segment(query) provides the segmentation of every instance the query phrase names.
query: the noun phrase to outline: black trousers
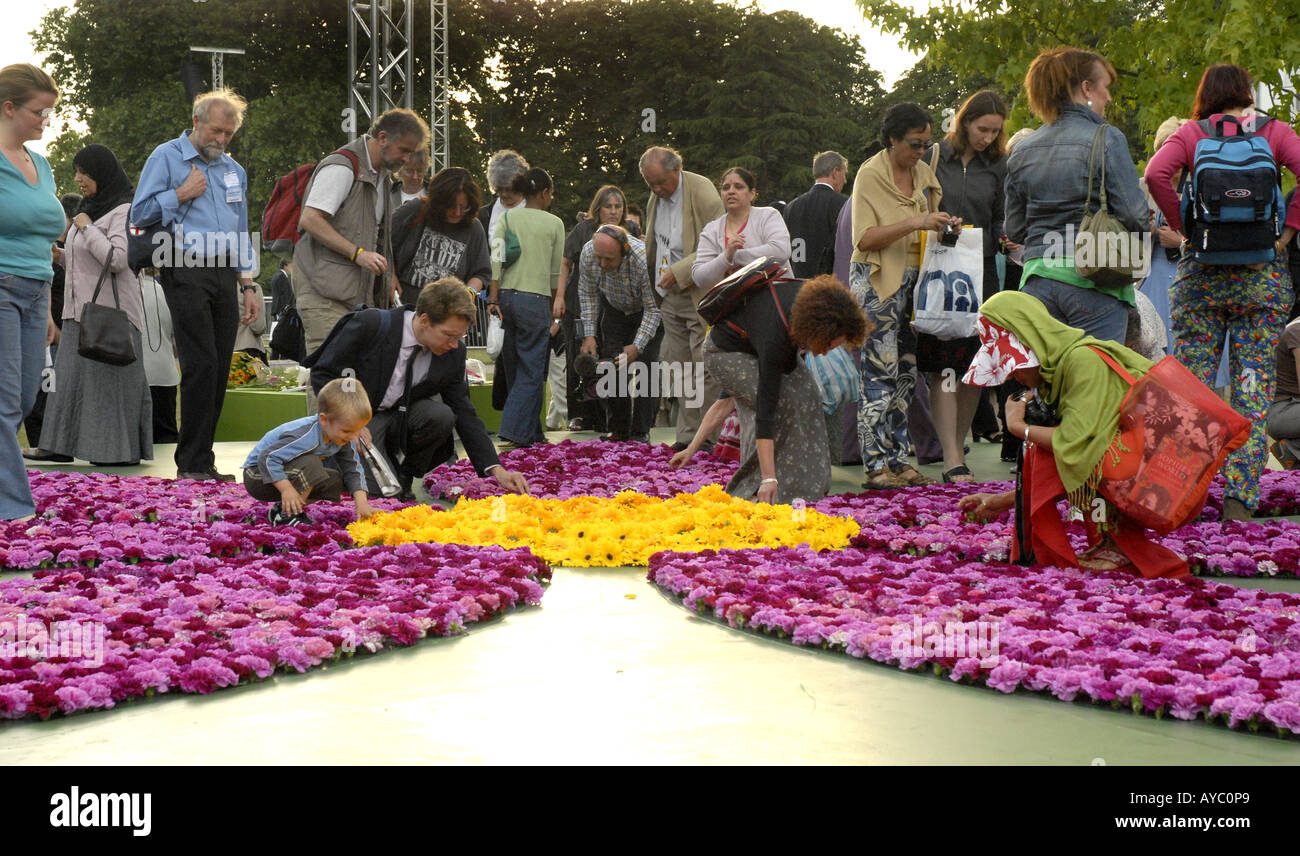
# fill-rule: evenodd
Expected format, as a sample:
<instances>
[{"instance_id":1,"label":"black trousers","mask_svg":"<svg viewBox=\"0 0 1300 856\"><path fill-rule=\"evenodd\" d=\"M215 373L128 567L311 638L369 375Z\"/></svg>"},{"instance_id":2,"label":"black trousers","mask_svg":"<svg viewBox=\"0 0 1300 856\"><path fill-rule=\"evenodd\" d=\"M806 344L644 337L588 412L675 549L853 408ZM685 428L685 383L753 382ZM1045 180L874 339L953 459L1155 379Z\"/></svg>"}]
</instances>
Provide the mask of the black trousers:
<instances>
[{"instance_id":1,"label":"black trousers","mask_svg":"<svg viewBox=\"0 0 1300 856\"><path fill-rule=\"evenodd\" d=\"M605 410L598 401L587 400L580 391L581 385L575 366L575 357L580 353L584 338L580 317L566 314L562 320L562 327L565 335L568 358L566 369L566 386L568 414L570 420L577 418L582 420L585 430L598 432L606 430ZM597 340L599 348L600 338L598 334Z\"/></svg>"},{"instance_id":2,"label":"black trousers","mask_svg":"<svg viewBox=\"0 0 1300 856\"><path fill-rule=\"evenodd\" d=\"M665 330L661 323L646 347L628 367L625 378L621 378L616 390L622 394L604 398L609 431L616 436L644 435L648 433L655 417L659 398L658 379L651 376L657 374L659 353ZM603 359L612 359L622 352L624 347L633 343L641 323L644 310L629 314L621 311L608 302L602 293L598 351ZM634 390L637 373L630 368L636 364L642 364L647 370L643 375L645 386L634 399L631 394Z\"/></svg>"},{"instance_id":3,"label":"black trousers","mask_svg":"<svg viewBox=\"0 0 1300 856\"><path fill-rule=\"evenodd\" d=\"M153 409L152 427L154 444L177 443L179 435L177 429L176 410L177 386L150 386Z\"/></svg>"},{"instance_id":4,"label":"black trousers","mask_svg":"<svg viewBox=\"0 0 1300 856\"><path fill-rule=\"evenodd\" d=\"M368 425L373 445L382 451L398 477L399 482L406 484L408 479L421 478L436 466L449 459L455 450L453 430L455 425L455 413L438 397L413 401L408 410L405 428L405 460L399 464L396 458L396 410L377 410ZM369 469L363 466L366 474L368 492L378 496L378 485Z\"/></svg>"},{"instance_id":5,"label":"black trousers","mask_svg":"<svg viewBox=\"0 0 1300 856\"><path fill-rule=\"evenodd\" d=\"M165 268L161 270L160 280L172 319L174 334L181 371L180 396L180 428L175 460L179 471L196 473L215 469L215 459L212 446L225 395L240 313L237 288L239 272L234 266L204 268Z\"/></svg>"}]
</instances>

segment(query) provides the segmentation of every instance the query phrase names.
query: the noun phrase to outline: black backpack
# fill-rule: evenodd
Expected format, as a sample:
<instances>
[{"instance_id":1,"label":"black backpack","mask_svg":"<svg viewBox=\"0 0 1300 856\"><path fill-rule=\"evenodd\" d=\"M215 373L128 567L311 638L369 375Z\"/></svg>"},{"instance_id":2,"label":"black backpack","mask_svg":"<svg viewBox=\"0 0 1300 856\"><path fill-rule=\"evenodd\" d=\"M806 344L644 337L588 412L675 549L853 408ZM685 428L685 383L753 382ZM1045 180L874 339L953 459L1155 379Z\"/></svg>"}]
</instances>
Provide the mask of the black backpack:
<instances>
[{"instance_id":1,"label":"black backpack","mask_svg":"<svg viewBox=\"0 0 1300 856\"><path fill-rule=\"evenodd\" d=\"M300 363L306 358L305 345L305 331L301 317L297 309L295 296L290 292L288 305L283 308L277 319L270 339L271 359L289 359Z\"/></svg>"},{"instance_id":2,"label":"black backpack","mask_svg":"<svg viewBox=\"0 0 1300 856\"><path fill-rule=\"evenodd\" d=\"M701 317L710 325L724 324L743 338L747 338L747 333L738 325L726 319L744 305L757 292L764 289L770 292L785 327L789 332L789 323L776 293L775 284L794 280L779 276L786 266L784 262L771 260L767 257L760 257L724 278L711 288L700 301L697 310Z\"/></svg>"}]
</instances>

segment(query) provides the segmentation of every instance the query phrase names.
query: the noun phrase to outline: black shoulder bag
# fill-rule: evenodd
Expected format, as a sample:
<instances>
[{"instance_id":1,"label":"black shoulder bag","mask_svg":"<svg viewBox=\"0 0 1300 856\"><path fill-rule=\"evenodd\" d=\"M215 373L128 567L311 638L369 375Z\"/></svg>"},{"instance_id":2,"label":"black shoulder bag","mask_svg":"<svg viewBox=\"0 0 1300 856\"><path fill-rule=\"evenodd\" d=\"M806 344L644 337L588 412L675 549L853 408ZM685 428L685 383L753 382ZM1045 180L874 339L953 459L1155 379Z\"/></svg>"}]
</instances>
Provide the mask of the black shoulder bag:
<instances>
[{"instance_id":1,"label":"black shoulder bag","mask_svg":"<svg viewBox=\"0 0 1300 856\"><path fill-rule=\"evenodd\" d=\"M132 325L127 315L121 308L116 278L111 276L114 307L101 305L97 302L106 277L110 277L110 267L114 249L110 246L91 301L83 307L80 322L78 352L82 357L111 365L124 366L135 362L137 357L132 340Z\"/></svg>"}]
</instances>

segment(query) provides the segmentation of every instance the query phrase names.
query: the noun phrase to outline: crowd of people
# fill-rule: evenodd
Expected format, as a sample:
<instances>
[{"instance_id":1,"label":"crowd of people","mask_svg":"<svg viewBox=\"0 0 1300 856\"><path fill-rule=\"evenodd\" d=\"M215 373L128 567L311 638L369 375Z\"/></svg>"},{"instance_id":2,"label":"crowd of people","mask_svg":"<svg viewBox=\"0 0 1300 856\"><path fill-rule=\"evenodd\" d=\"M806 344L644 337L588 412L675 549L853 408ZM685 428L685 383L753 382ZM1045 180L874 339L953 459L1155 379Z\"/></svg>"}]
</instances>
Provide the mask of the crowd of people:
<instances>
[{"instance_id":1,"label":"crowd of people","mask_svg":"<svg viewBox=\"0 0 1300 856\"><path fill-rule=\"evenodd\" d=\"M1164 122L1141 179L1124 134L1104 119L1117 72L1103 56L1072 47L1038 55L1025 76L1025 95L1041 126L1009 136L1007 104L990 89L965 99L942 138L922 106L894 103L850 184L850 161L833 150L813 155L814 186L788 204L764 204L754 173L734 165L714 179L687 170L678 151L653 145L639 159L644 189L602 185L570 230L551 211L555 179L511 149L492 154L486 169L488 200L471 170L453 165L429 176L428 125L411 110L389 110L365 133L317 163L302 200L299 240L273 288L276 315L300 323L299 342L286 341L309 367L320 412L262 442L246 463L245 482L256 495L281 494L276 520L296 520L305 496L381 490L365 465L327 482L317 466L284 455L330 458L353 436L394 463L401 496L411 496L413 480L455 456L455 433L478 471L524 493L524 479L505 469L467 394L463 335L484 307L505 333L493 380L501 449L547 443L546 428L600 432L605 439L647 441L655 422L670 414L678 467L713 445L724 416L738 422L741 466L727 490L760 501L814 500L829 490L832 465L861 464L866 489L933 484L915 465L940 462L943 482L983 481L965 462L971 435L1002 443L1002 460L1013 462L1029 431L1016 395L1027 383L1053 403L1097 398L1058 370L1076 364L1102 376L1099 353L1139 375L1167 351L1207 385L1229 387L1232 406L1254 425L1247 443L1227 459L1225 517L1243 520L1256 508L1269 446L1284 467L1300 466L1300 334L1288 261L1299 258L1300 199L1290 195L1277 218L1276 244L1261 262L1211 262L1188 245L1183 200L1202 140L1231 133L1262 136L1278 166L1300 174L1300 139L1289 125L1258 116L1249 74L1230 64L1205 69L1189 119ZM262 347L261 293L249 263L214 236L247 234L247 177L225 150L243 122L246 103L229 89L203 94L193 104L192 127L154 149L134 187L110 149L89 145L74 158L80 199L60 204L47 161L24 146L47 128L59 91L45 72L25 64L0 70L0 126L4 311L3 412L12 424L1 449L0 517L33 513L15 432L36 401L50 343L59 392L49 397L28 457L124 465L151 458L167 389L180 390L177 477L232 480L215 469L212 446L232 350ZM912 329L927 243L944 242L964 228L979 228L982 251L970 270L988 307L968 334L945 339ZM181 372L155 383L147 358L116 366L83 355L82 311L89 302L119 307L129 321L136 354L153 347L149 313L165 309ZM1067 493L1090 481L1119 418L1104 406L1029 442L1052 453ZM1145 247L1149 266L1131 276L1095 277L1072 241L1099 207ZM196 259L158 269L156 281L131 275L128 233L154 228L201 239ZM711 287L759 258L773 266L774 281L711 330L696 308ZM1007 497L976 494L965 506L984 517L1007 507ZM1014 339L1019 371L979 366ZM367 407L335 390L349 379L365 390ZM56 262L61 267L62 305L49 302ZM827 385L834 370L852 374L852 385ZM620 378L602 390L592 375ZM548 381L553 409L541 413ZM645 214L630 198L645 192Z\"/></svg>"}]
</instances>

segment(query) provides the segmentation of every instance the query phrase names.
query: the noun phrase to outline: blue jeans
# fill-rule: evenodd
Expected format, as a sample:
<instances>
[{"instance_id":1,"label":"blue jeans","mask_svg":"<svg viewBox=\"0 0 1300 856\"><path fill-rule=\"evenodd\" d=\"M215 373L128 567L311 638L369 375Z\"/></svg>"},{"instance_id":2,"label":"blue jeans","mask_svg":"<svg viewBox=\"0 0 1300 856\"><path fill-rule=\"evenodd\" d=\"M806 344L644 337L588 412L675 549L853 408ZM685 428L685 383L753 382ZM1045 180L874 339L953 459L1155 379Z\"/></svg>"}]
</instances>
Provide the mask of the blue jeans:
<instances>
[{"instance_id":1,"label":"blue jeans","mask_svg":"<svg viewBox=\"0 0 1300 856\"><path fill-rule=\"evenodd\" d=\"M1053 318L1067 325L1081 329L1087 334L1101 340L1109 340L1125 344L1128 319L1128 305L1108 294L1039 276L1031 276L1022 282L1020 290L1037 298L1044 304Z\"/></svg>"},{"instance_id":2,"label":"blue jeans","mask_svg":"<svg viewBox=\"0 0 1300 856\"><path fill-rule=\"evenodd\" d=\"M549 330L552 320L550 298L539 294L504 288L498 293L505 335L502 354L509 390L498 433L499 437L523 445L546 441L540 417L548 368Z\"/></svg>"},{"instance_id":3,"label":"blue jeans","mask_svg":"<svg viewBox=\"0 0 1300 856\"><path fill-rule=\"evenodd\" d=\"M0 272L0 418L3 422L0 432L0 519L9 520L35 513L35 506L16 433L35 403L44 366L47 331L49 283ZM39 444L38 437L31 444Z\"/></svg>"}]
</instances>

